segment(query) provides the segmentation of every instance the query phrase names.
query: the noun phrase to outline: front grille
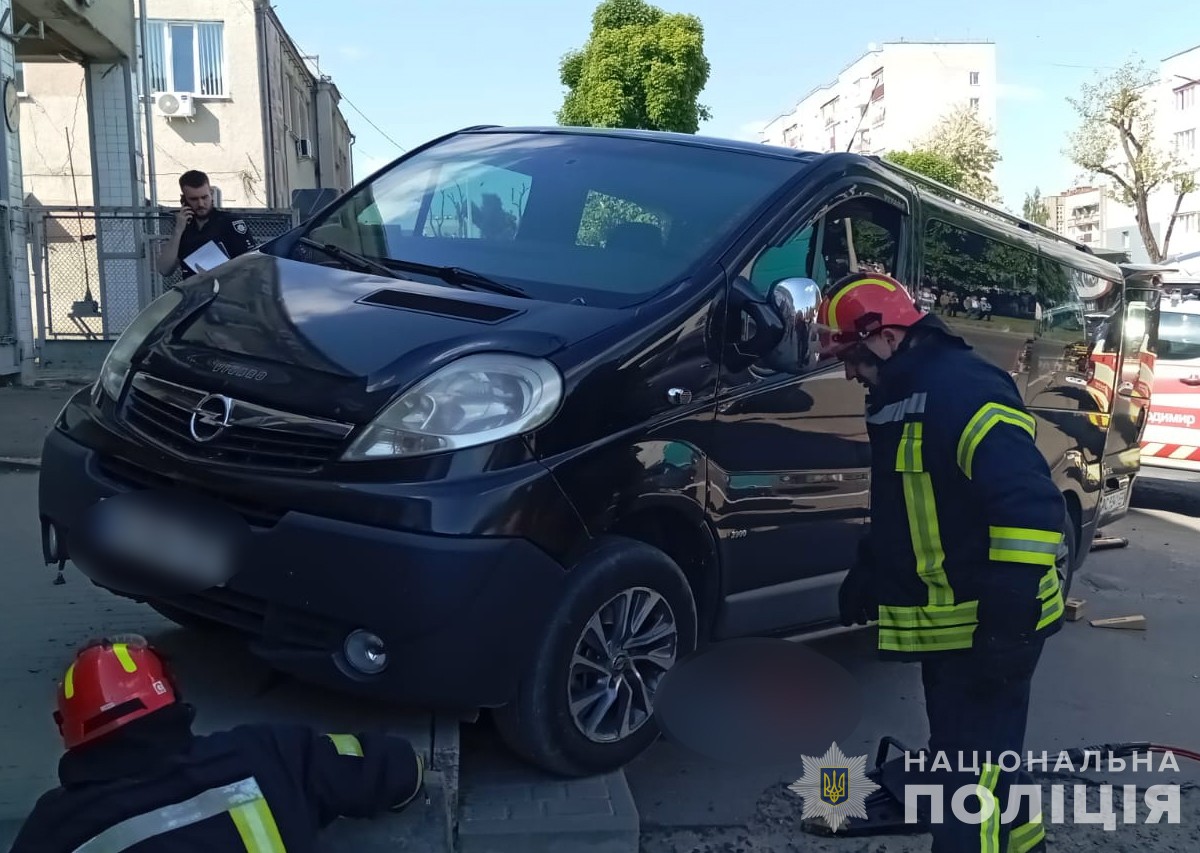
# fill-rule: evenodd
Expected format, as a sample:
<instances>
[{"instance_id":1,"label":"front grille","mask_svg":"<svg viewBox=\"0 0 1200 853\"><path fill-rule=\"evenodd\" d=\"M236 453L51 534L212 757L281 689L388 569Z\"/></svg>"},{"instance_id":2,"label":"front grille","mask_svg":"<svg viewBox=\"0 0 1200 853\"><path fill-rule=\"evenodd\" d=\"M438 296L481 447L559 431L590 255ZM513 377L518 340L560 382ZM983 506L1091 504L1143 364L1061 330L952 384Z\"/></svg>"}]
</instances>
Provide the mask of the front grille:
<instances>
[{"instance_id":1,"label":"front grille","mask_svg":"<svg viewBox=\"0 0 1200 853\"><path fill-rule=\"evenodd\" d=\"M123 410L124 422L149 441L179 456L214 464L286 472L312 472L334 458L353 429L352 425L283 412L175 384L140 372L133 379Z\"/></svg>"},{"instance_id":2,"label":"front grille","mask_svg":"<svg viewBox=\"0 0 1200 853\"><path fill-rule=\"evenodd\" d=\"M213 588L203 592L168 599L164 603L210 621L226 625L246 634L283 644L294 648L321 651L337 649L350 629L327 618L271 603L259 598L224 588Z\"/></svg>"}]
</instances>

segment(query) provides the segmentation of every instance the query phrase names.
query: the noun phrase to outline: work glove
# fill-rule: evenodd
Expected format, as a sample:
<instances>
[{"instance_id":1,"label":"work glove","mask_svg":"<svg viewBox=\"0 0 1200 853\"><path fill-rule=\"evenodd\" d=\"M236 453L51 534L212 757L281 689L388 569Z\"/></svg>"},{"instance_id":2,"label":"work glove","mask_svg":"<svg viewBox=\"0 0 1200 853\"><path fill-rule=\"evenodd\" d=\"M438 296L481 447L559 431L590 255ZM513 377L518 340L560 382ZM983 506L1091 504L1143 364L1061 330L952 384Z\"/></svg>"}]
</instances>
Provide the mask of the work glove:
<instances>
[{"instance_id":1,"label":"work glove","mask_svg":"<svg viewBox=\"0 0 1200 853\"><path fill-rule=\"evenodd\" d=\"M877 618L878 605L875 594L873 578L874 574L874 564L869 539L865 538L859 542L858 556L855 564L848 573L839 590L839 608L841 624L846 627L858 624L864 625Z\"/></svg>"}]
</instances>

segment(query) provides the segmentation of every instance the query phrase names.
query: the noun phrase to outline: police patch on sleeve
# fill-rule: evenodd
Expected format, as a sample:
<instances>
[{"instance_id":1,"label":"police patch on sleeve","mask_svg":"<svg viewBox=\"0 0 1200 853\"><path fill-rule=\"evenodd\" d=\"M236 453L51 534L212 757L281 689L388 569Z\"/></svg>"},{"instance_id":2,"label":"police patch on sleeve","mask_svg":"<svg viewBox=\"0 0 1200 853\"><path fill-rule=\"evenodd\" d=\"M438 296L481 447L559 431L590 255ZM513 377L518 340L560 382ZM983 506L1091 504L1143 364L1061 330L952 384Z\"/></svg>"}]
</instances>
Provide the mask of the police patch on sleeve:
<instances>
[{"instance_id":1,"label":"police patch on sleeve","mask_svg":"<svg viewBox=\"0 0 1200 853\"><path fill-rule=\"evenodd\" d=\"M233 223L234 230L241 234L245 234L248 232L248 228L244 220L235 220Z\"/></svg>"}]
</instances>

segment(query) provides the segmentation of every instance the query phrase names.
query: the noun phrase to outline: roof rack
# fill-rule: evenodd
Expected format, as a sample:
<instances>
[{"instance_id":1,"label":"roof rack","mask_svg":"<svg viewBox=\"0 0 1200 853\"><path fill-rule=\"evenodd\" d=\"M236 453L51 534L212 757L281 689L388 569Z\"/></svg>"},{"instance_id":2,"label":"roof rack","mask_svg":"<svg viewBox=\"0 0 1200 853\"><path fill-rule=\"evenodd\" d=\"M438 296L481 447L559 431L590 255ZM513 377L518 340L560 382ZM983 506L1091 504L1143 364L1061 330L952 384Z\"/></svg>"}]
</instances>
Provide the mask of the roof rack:
<instances>
[{"instance_id":1,"label":"roof rack","mask_svg":"<svg viewBox=\"0 0 1200 853\"><path fill-rule=\"evenodd\" d=\"M1094 254L1090 247L1072 240L1053 230L1029 221L951 187L928 176L887 160L877 155L865 155L870 159L918 184L947 196L958 202L975 208L982 212L996 217L1023 230L1060 242L1090 255Z\"/></svg>"}]
</instances>

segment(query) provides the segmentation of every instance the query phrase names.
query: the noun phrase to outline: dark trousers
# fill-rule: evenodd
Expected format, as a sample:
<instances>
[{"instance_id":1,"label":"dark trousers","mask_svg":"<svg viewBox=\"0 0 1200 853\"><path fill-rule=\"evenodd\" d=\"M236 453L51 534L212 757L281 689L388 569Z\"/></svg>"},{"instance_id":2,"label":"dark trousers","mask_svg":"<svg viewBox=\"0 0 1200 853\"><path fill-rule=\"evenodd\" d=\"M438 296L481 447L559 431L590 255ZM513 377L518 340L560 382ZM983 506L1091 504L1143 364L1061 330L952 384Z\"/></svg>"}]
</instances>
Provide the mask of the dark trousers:
<instances>
[{"instance_id":1,"label":"dark trousers","mask_svg":"<svg viewBox=\"0 0 1200 853\"><path fill-rule=\"evenodd\" d=\"M1040 827L1029 825L1033 818L1025 798L1019 816L1004 822L1011 786L1033 784L1026 770L1028 758L1024 743L1032 678L1041 655L1043 641L1008 652L973 653L922 662L922 673L931 736L926 771L936 766L938 771L925 774L929 783L942 785L943 821L932 825L932 853L999 853L1036 849L1030 842L1041 838ZM980 823L956 821L952 803L954 793L963 786L990 788L996 803L993 819ZM964 800L963 811L979 815L982 803L976 795ZM993 768L985 767L990 752ZM1006 769L998 769L1003 755Z\"/></svg>"}]
</instances>

